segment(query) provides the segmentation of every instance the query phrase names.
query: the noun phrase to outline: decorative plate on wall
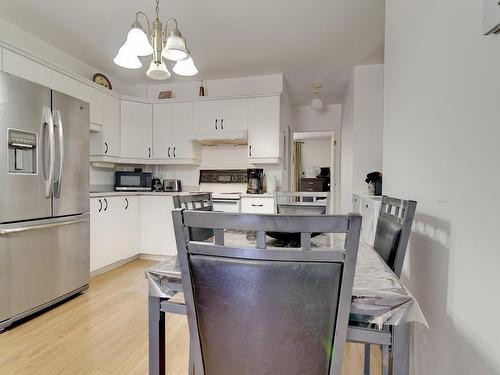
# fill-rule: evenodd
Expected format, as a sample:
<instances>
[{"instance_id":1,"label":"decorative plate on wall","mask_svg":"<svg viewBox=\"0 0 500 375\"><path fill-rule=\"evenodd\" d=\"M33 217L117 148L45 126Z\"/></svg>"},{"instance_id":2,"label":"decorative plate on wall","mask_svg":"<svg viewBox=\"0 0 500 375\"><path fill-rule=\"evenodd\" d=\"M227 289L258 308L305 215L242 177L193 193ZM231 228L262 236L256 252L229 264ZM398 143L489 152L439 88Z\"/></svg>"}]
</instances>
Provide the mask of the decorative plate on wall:
<instances>
[{"instance_id":1,"label":"decorative plate on wall","mask_svg":"<svg viewBox=\"0 0 500 375\"><path fill-rule=\"evenodd\" d=\"M104 74L100 73L96 73L93 77L93 81L98 84L103 86L111 90L112 88L111 82L110 81Z\"/></svg>"}]
</instances>

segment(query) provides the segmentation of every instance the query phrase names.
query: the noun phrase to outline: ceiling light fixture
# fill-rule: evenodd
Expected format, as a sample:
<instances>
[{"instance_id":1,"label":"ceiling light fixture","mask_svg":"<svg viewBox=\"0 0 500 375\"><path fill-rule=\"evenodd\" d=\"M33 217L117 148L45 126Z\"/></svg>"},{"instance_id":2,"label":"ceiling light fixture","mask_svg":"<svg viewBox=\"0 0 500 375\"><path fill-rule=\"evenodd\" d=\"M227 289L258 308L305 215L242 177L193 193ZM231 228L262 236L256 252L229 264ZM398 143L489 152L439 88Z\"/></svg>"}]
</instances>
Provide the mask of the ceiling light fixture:
<instances>
[{"instance_id":1,"label":"ceiling light fixture","mask_svg":"<svg viewBox=\"0 0 500 375\"><path fill-rule=\"evenodd\" d=\"M311 103L310 104L311 108L316 111L320 111L322 110L324 106L324 102L323 101L319 96L319 95L321 88L321 84L317 83L312 86L313 88L313 93L314 93L316 97L312 99Z\"/></svg>"},{"instance_id":2,"label":"ceiling light fixture","mask_svg":"<svg viewBox=\"0 0 500 375\"><path fill-rule=\"evenodd\" d=\"M173 18L168 19L163 32L163 26L159 19L159 0L156 0L156 18L152 24L152 29L148 17L142 12L137 12L134 21L128 34L127 39L120 49L113 61L119 66L129 69L138 69L142 67L142 64L138 57L154 55L146 74L149 78L157 80L164 80L170 78L171 74L162 58L176 62L173 71L177 74L183 76L191 76L196 75L198 71L190 54L186 46L186 41L178 29L177 21ZM147 27L147 34L139 20L139 16L143 16L146 21ZM170 31L168 31L170 25L172 26Z\"/></svg>"}]
</instances>

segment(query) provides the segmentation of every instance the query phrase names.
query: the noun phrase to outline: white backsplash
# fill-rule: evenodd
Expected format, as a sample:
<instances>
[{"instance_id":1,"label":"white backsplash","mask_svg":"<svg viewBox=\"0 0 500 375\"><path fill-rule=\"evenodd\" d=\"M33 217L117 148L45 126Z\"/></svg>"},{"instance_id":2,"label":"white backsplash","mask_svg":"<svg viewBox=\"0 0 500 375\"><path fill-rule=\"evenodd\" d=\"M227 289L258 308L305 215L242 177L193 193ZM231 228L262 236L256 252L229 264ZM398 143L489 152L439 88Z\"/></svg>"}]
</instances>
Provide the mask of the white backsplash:
<instances>
[{"instance_id":1,"label":"white backsplash","mask_svg":"<svg viewBox=\"0 0 500 375\"><path fill-rule=\"evenodd\" d=\"M90 167L90 185L114 185L114 175L115 171L132 171L136 168L141 168L147 172L152 172L154 177L178 179L182 181L183 189L196 190L199 183L199 169L234 169L263 168L265 175L276 175L278 189L280 188L282 175L282 165L253 165L249 163L247 153L247 146L239 146L225 145L223 146L204 146L202 149L202 162L200 166L186 165L162 165L158 166L144 165L116 165L113 169Z\"/></svg>"}]
</instances>

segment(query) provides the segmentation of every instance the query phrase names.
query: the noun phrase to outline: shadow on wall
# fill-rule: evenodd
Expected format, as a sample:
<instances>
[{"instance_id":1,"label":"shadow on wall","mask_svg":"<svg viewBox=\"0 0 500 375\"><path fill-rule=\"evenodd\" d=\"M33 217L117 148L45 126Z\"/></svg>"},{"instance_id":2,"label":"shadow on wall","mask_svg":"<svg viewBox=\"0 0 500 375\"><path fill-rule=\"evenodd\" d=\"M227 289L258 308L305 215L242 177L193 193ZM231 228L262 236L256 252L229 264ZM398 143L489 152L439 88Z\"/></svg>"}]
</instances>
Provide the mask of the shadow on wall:
<instances>
[{"instance_id":1,"label":"shadow on wall","mask_svg":"<svg viewBox=\"0 0 500 375\"><path fill-rule=\"evenodd\" d=\"M488 361L461 331L459 326L454 324L448 306L452 298L450 277L453 273L453 256L449 257L453 250L453 233L451 223L428 215L417 213L415 217L410 244L410 261L409 278L403 279L404 283L410 286L412 292L417 299L430 326L430 330L419 324L414 325L413 333L414 337L412 352L412 374L417 375L467 375L476 374L481 375L500 374ZM496 318L492 318L492 325L497 326ZM459 361L453 360L460 357Z\"/></svg>"}]
</instances>

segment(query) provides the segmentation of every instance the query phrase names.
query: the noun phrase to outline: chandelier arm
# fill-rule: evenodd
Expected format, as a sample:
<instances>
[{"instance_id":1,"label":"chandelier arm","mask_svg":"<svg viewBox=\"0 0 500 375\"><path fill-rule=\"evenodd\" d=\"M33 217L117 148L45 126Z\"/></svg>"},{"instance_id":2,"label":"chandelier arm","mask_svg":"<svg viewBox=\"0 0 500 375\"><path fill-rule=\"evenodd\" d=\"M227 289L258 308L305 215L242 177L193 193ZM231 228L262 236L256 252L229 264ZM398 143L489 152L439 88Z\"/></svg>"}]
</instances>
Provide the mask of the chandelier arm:
<instances>
[{"instance_id":1,"label":"chandelier arm","mask_svg":"<svg viewBox=\"0 0 500 375\"><path fill-rule=\"evenodd\" d=\"M135 19L135 23L136 23L142 26L138 20L139 15L142 15L146 21L148 29L146 30L148 31L147 34L149 38L151 35L151 29L150 22L146 14L141 11L138 11L136 14Z\"/></svg>"}]
</instances>

